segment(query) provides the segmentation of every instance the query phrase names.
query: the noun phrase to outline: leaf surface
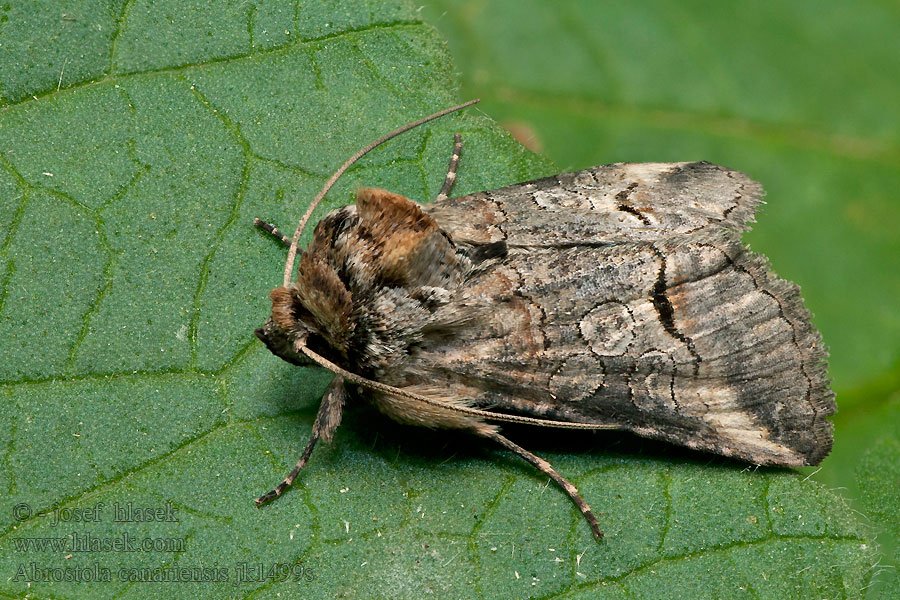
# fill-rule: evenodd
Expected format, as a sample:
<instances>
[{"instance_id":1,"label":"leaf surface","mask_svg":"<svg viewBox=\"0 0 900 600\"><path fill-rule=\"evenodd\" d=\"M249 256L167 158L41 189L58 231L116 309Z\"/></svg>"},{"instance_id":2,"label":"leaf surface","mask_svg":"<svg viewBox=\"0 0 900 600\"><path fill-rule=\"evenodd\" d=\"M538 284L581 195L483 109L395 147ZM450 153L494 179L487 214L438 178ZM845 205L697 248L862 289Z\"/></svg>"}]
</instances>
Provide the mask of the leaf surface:
<instances>
[{"instance_id":1,"label":"leaf surface","mask_svg":"<svg viewBox=\"0 0 900 600\"><path fill-rule=\"evenodd\" d=\"M255 216L289 229L333 169L366 142L403 123L458 102L452 62L440 37L407 3L226 3L136 2L0 5L0 323L0 488L4 489L0 593L10 597L55 598L316 596L321 597L597 597L859 597L873 560L869 534L837 496L794 472L742 470L741 465L621 436L566 436L513 428L510 433L575 481L601 516L606 538L598 544L565 496L516 459L464 436L404 429L363 406L350 411L333 444L320 446L292 491L261 511L251 501L282 478L306 441L328 373L284 364L266 351L251 333L268 316L268 290L281 282L284 248L251 227ZM382 186L421 201L436 196L457 130L466 144L457 193L490 189L555 172L553 164L525 150L486 117L471 110L415 131L373 152L347 174L318 213L348 203L357 185ZM175 520L116 520L128 507L168 510ZM133 553L104 549L103 540L120 539L151 545ZM106 572L110 581L66 581L65 573ZM68 540L69 547L40 546L50 539Z\"/></svg>"}]
</instances>

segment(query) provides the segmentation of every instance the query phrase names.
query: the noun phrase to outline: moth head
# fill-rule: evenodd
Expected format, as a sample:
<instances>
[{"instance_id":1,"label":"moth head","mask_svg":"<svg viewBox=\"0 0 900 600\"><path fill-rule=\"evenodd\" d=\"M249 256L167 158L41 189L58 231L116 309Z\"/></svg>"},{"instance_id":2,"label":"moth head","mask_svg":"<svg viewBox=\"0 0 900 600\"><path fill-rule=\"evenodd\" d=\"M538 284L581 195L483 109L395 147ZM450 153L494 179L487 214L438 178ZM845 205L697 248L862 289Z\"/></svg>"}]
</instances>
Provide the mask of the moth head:
<instances>
[{"instance_id":1,"label":"moth head","mask_svg":"<svg viewBox=\"0 0 900 600\"><path fill-rule=\"evenodd\" d=\"M274 354L293 364L307 365L311 364L299 349L303 344L318 353L335 358L346 357L347 348L354 324L351 318L352 300L350 293L330 263L314 247L302 254L297 280L286 286L279 286L271 291L272 315L263 327L255 333Z\"/></svg>"},{"instance_id":2,"label":"moth head","mask_svg":"<svg viewBox=\"0 0 900 600\"><path fill-rule=\"evenodd\" d=\"M273 353L289 362L300 365L309 365L315 362L308 358L310 351L319 358L346 359L349 342L354 329L352 294L337 272L344 262L336 259L335 248L336 234L342 233L336 224L344 222L349 214L336 211L330 223L328 216L317 227L311 247L301 254L297 280L292 282L292 275L298 250L297 243L313 211L342 174L361 157L386 141L408 130L478 102L473 100L418 120L399 128L366 146L347 161L337 170L313 200L300 220L289 247L284 272L284 284L271 291L272 315L262 328L255 330L256 335ZM428 223L420 223L415 212L422 213L417 209L406 216L407 226L416 229L414 237L403 238L394 250L383 257L380 272L392 274L391 268L404 259L401 250L419 246ZM374 195L369 205L379 205L384 196L380 193ZM397 204L394 198L387 198L387 204Z\"/></svg>"},{"instance_id":3,"label":"moth head","mask_svg":"<svg viewBox=\"0 0 900 600\"><path fill-rule=\"evenodd\" d=\"M254 331L257 338L261 340L272 353L286 361L299 366L313 366L313 361L303 354L297 351L294 342L294 336L277 326L272 318L269 318L263 326Z\"/></svg>"}]
</instances>

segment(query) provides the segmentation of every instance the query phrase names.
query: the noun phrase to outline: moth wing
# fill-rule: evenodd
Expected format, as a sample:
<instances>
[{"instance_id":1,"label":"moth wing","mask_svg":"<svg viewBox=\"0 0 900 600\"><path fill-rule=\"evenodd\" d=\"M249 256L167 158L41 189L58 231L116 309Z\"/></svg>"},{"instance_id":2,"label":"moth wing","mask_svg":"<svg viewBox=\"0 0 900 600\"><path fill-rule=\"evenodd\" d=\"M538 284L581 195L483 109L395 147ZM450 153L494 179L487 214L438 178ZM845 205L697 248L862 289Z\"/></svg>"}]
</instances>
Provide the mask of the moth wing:
<instances>
[{"instance_id":1,"label":"moth wing","mask_svg":"<svg viewBox=\"0 0 900 600\"><path fill-rule=\"evenodd\" d=\"M724 230L743 230L750 221L763 193L761 186L743 173L705 162L685 163L622 163L600 166L434 203L425 209L456 242L477 244L504 241L511 247L543 247L651 242Z\"/></svg>"},{"instance_id":2,"label":"moth wing","mask_svg":"<svg viewBox=\"0 0 900 600\"><path fill-rule=\"evenodd\" d=\"M450 200L430 212L458 244L480 245L506 239L508 254L502 262L467 281L452 305L464 305L482 316L478 326L468 330L465 339L427 341L415 349L404 368L421 377L442 376L456 395L484 407L566 421L617 424L636 433L761 464L815 465L831 450L834 401L825 373L826 351L795 286L772 273L763 257L747 251L737 233L751 217L762 188L741 174L705 162L673 165L612 165Z\"/></svg>"}]
</instances>

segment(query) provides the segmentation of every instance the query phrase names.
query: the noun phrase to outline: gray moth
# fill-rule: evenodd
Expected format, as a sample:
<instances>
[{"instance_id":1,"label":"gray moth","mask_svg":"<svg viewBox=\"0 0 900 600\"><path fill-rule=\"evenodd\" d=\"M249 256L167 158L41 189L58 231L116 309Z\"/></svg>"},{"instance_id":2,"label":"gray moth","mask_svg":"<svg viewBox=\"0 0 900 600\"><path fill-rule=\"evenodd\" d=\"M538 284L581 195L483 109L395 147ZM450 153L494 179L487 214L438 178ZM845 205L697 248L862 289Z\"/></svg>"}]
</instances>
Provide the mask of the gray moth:
<instances>
[{"instance_id":1,"label":"gray moth","mask_svg":"<svg viewBox=\"0 0 900 600\"><path fill-rule=\"evenodd\" d=\"M280 486L256 499L259 506L281 494L305 466L318 439L330 440L347 401L367 401L400 423L468 432L500 443L551 477L577 504L597 537L602 536L595 516L576 488L546 462L501 434L498 422L517 422L549 427L622 430L755 464L793 466L818 464L831 449L834 397L826 377L826 350L795 285L775 276L762 256L752 252L740 241L762 197L762 187L742 173L705 162L606 165L450 199L460 152L459 135L442 193L430 205L421 205L400 195L376 188L359 189L355 204L331 212L316 225L311 244L301 253L296 280L291 277L298 238L314 206L348 165L370 149L400 132L469 104L422 119L370 144L340 169L309 208L292 240L262 220L256 223L290 246L284 284L272 290L272 317L255 333L275 355L297 365L320 364L336 374L322 401L309 442L296 467Z\"/></svg>"}]
</instances>

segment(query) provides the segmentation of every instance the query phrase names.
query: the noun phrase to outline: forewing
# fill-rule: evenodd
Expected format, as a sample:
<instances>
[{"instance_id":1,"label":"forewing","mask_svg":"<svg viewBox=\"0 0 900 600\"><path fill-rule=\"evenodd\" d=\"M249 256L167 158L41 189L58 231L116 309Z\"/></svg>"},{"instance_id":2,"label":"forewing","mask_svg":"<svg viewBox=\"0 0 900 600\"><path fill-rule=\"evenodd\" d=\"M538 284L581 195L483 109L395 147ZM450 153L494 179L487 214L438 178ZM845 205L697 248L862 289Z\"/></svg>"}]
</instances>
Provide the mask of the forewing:
<instances>
[{"instance_id":1,"label":"forewing","mask_svg":"<svg viewBox=\"0 0 900 600\"><path fill-rule=\"evenodd\" d=\"M483 244L501 236L510 245L506 260L467 282L455 301L478 311L482 319L463 339L435 340L416 349L405 369L450 381L457 394L502 411L525 413L562 420L618 424L637 433L762 464L816 464L829 452L832 436L828 416L834 412L833 396L825 377L825 350L794 285L775 277L762 258L744 249L738 232L750 218L762 189L743 175L705 162L674 165L613 165L461 198L457 213L446 202L431 214L458 244Z\"/></svg>"},{"instance_id":2,"label":"forewing","mask_svg":"<svg viewBox=\"0 0 900 600\"><path fill-rule=\"evenodd\" d=\"M549 247L651 242L718 231L723 229L742 230L751 219L762 194L762 187L742 173L705 162L688 163L621 163L553 176L526 183L437 202L425 208L454 240L463 243L481 244L505 240L510 247Z\"/></svg>"}]
</instances>

